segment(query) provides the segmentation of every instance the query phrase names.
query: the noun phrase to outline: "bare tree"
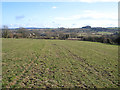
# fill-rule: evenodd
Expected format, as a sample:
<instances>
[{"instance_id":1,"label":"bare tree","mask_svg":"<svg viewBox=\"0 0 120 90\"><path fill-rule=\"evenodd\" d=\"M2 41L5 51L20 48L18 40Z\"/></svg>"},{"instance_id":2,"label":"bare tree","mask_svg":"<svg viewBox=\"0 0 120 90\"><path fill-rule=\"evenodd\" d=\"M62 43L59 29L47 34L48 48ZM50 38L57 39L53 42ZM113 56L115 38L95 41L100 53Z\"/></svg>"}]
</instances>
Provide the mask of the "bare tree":
<instances>
[{"instance_id":1,"label":"bare tree","mask_svg":"<svg viewBox=\"0 0 120 90\"><path fill-rule=\"evenodd\" d=\"M8 38L9 34L9 31L8 26L4 25L2 31L2 37L4 38Z\"/></svg>"}]
</instances>

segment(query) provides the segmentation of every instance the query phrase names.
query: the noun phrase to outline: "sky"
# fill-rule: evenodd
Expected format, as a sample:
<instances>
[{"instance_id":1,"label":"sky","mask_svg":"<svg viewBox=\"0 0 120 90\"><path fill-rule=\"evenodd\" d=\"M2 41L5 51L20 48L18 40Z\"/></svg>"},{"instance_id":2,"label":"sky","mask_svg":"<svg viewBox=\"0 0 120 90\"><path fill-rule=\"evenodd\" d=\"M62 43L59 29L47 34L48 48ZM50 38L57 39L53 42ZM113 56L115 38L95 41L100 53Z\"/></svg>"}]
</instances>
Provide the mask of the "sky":
<instances>
[{"instance_id":1,"label":"sky","mask_svg":"<svg viewBox=\"0 0 120 90\"><path fill-rule=\"evenodd\" d=\"M2 25L6 25L10 28L25 27L30 27L49 28L56 28L60 27L71 28L79 28L84 26L89 25L93 27L117 27L118 25L118 2L115 0L110 0L110 2L107 0L100 0L102 1L96 0L92 0L94 1L88 0L82 0L78 2L2 2Z\"/></svg>"}]
</instances>

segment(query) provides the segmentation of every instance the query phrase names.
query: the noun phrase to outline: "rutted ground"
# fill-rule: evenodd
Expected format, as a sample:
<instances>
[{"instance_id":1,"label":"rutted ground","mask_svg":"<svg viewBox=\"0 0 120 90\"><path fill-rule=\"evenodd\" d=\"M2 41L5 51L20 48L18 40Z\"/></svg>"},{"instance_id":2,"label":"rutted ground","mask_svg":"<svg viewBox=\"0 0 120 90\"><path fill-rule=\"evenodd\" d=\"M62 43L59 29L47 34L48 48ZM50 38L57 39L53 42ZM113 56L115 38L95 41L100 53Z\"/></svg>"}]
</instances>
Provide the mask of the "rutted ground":
<instances>
[{"instance_id":1,"label":"rutted ground","mask_svg":"<svg viewBox=\"0 0 120 90\"><path fill-rule=\"evenodd\" d=\"M3 69L3 77L2 81L3 83L3 87L8 87L6 88L13 87L21 87L28 88L32 87L34 88L38 88L55 87L53 88L60 87L58 88L63 87L67 88L71 87L90 88L103 88L107 87L112 88L116 88L118 85L118 76L117 78L118 73L117 66L118 68L117 59L118 55L117 52L118 46L91 42L77 41L54 40L49 40L17 39L3 39L3 63L2 61Z\"/></svg>"}]
</instances>

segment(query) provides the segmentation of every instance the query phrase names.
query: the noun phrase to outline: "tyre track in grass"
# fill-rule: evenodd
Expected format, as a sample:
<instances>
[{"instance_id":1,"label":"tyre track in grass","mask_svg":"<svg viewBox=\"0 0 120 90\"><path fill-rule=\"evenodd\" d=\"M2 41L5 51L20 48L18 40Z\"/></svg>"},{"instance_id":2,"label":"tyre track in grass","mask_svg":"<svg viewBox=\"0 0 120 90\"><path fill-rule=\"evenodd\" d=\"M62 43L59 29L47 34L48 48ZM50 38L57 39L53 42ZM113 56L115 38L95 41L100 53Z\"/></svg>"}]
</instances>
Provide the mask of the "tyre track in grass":
<instances>
[{"instance_id":1,"label":"tyre track in grass","mask_svg":"<svg viewBox=\"0 0 120 90\"><path fill-rule=\"evenodd\" d=\"M106 71L106 70L103 70L102 72L99 72L99 70L96 69L93 65L89 65L89 63L86 62L86 63L84 59L82 59L78 56L74 54L70 50L68 50L71 53L71 55L73 55L73 56L76 60L79 60L82 61L84 64L88 66L85 67L85 70L88 71L90 73L90 72L92 73L92 72L97 72L95 73L98 77L103 78L103 82L105 78L107 81L111 82L111 84L118 86L118 84L115 83L114 81L109 78L109 76L111 76L111 78L114 78L109 72ZM84 67L81 63L81 66ZM107 75L107 77L105 77ZM93 71L91 72L91 71ZM99 78L98 78L99 79Z\"/></svg>"},{"instance_id":2,"label":"tyre track in grass","mask_svg":"<svg viewBox=\"0 0 120 90\"><path fill-rule=\"evenodd\" d=\"M76 81L79 82L80 86L78 86L76 85L75 87L79 87L79 88L90 88L79 80ZM54 45L54 48L57 48L60 52L62 49L60 49L64 47L56 44L51 44ZM73 53L71 54L71 52L69 52L70 55L73 56ZM64 48L63 50L68 51L68 49L66 50L66 48ZM90 84L94 87L95 87L93 83ZM57 53L57 56L60 57L59 54ZM84 61L83 59L79 58L79 59ZM90 80L87 78L87 80L91 82ZM66 58L69 58L65 55ZM70 61L71 65L73 64ZM85 67L81 64L81 66ZM75 72L72 70L72 72ZM77 78L77 76L75 76ZM66 71L67 72L68 70ZM84 73L83 76L84 76ZM57 46L55 47L55 46ZM60 48L60 47L62 47ZM57 51L58 52L58 51Z\"/></svg>"},{"instance_id":3,"label":"tyre track in grass","mask_svg":"<svg viewBox=\"0 0 120 90\"><path fill-rule=\"evenodd\" d=\"M67 54L65 54L61 56L59 53L65 51L62 49L57 45L53 43L53 44L50 45L53 47L54 47L54 52L56 52L56 57L61 59L68 58L66 55ZM63 67L59 68L60 72L62 70L61 74L62 73L64 73L64 75L68 76L66 75L68 71L68 70L69 69L65 69L65 67ZM61 87L65 87L67 85L61 84L59 82L58 86ZM73 71L71 70L69 70L69 71ZM58 63L58 60L57 61ZM59 61L59 63L60 63L60 62ZM58 72L58 71L57 70L57 72ZM62 78L62 80L63 80L63 79ZM72 84L72 83L71 82L71 84ZM81 87L82 87L82 86L81 85ZM84 87L84 86L83 85L83 87Z\"/></svg>"},{"instance_id":4,"label":"tyre track in grass","mask_svg":"<svg viewBox=\"0 0 120 90\"><path fill-rule=\"evenodd\" d=\"M30 69L25 75L20 77L21 81L17 84L23 85L21 86L23 87L28 84L28 81L35 82L37 81L33 78L36 78L37 80L37 76L34 75L37 73L39 73L42 77L43 74L45 63L41 61L40 60L40 64L37 64L34 62L33 63L30 68ZM36 68L37 65L41 65L39 66L43 69L42 70L41 72L38 68ZM37 61L40 57L37 57L36 59ZM35 84L37 83L32 83ZM28 87L30 87L29 85ZM43 58L41 58L41 59L42 59ZM36 73L36 71L37 71L37 72ZM26 78L23 78L24 77Z\"/></svg>"},{"instance_id":5,"label":"tyre track in grass","mask_svg":"<svg viewBox=\"0 0 120 90\"><path fill-rule=\"evenodd\" d=\"M76 60L80 60L83 64L84 62L84 65L80 64L81 66L82 67L86 69L84 70L90 73L94 72L93 75L94 73L99 77L98 80L99 78L102 79L103 82L104 80L105 79L111 83L113 85L118 86L118 84L117 84L112 80L109 78L110 75L111 77L110 73L105 70L103 72L99 72L93 65L88 65L90 64L86 62L85 59L80 58L80 57L73 53L68 49L64 46L60 45L55 45L62 48L63 48L67 51L69 52L70 56L71 56ZM104 76L106 75L109 77L106 77ZM92 81L88 79L90 82ZM112 76L111 78L113 78ZM95 85L94 87L96 87ZM85 65L87 66L84 66ZM93 83L93 85L94 85L94 84ZM86 85L85 84L85 86L86 86Z\"/></svg>"},{"instance_id":6,"label":"tyre track in grass","mask_svg":"<svg viewBox=\"0 0 120 90\"><path fill-rule=\"evenodd\" d=\"M38 60L39 57L36 57L36 54L34 57L36 58L34 59L32 64L31 65L28 69L27 71L26 69L27 73L25 73L20 77L20 81L17 81L17 84L21 86L21 84L23 88L24 87L26 86L28 81L34 81L35 83L34 78L35 76L36 78L35 73L37 63L36 65L35 61ZM39 64L42 66L45 64L43 63ZM41 71L41 73L42 73L42 72Z\"/></svg>"},{"instance_id":7,"label":"tyre track in grass","mask_svg":"<svg viewBox=\"0 0 120 90\"><path fill-rule=\"evenodd\" d=\"M65 48L63 49L66 49L71 55L72 56L77 60L83 61L82 62L86 65L88 66L85 66L85 70L90 72L93 71L91 72L96 72L96 75L101 78L102 78L104 82L104 78L105 79L110 82L111 82L111 84L118 86L118 84L117 84L109 78L109 76L111 76L111 74L105 70L102 71L104 72L100 72L92 65L88 65L90 64L86 62L85 59L81 59L80 57L73 53L68 49L63 46L61 46ZM84 67L82 64L80 65L83 67ZM108 77L106 77L104 76L107 75ZM114 77L110 77L113 78L114 78Z\"/></svg>"},{"instance_id":8,"label":"tyre track in grass","mask_svg":"<svg viewBox=\"0 0 120 90\"><path fill-rule=\"evenodd\" d=\"M55 53L53 53L55 55L55 57L61 59L65 58L64 54L63 57L60 56L60 54L59 54L61 50L60 49L59 47L56 47L56 44L51 43L51 47L52 47L52 52L55 52ZM65 70L63 69L63 67L55 65L56 67L60 67L53 71L52 71L52 73L56 74L55 73L59 73L61 71L62 74L62 76L64 72L67 72L68 70L67 69ZM64 88L67 88L65 87L66 86L66 84L65 85L63 84L64 81L63 80L62 78L63 76L60 78L60 81L63 81L60 83L55 78L54 80L57 81L57 84L56 83L57 87L62 88L64 87ZM55 59L55 61L53 62L54 63L54 62L58 64L59 63L61 65L61 62L58 60ZM51 71L49 71L48 73L51 73ZM68 85L68 86L70 86ZM62 70L62 71L61 70ZM66 70L67 70L67 71ZM71 85L71 84L70 84ZM70 87L71 87L71 86Z\"/></svg>"},{"instance_id":9,"label":"tyre track in grass","mask_svg":"<svg viewBox=\"0 0 120 90\"><path fill-rule=\"evenodd\" d=\"M46 79L39 80L41 77L44 78L44 74L46 76L45 74L49 74L49 72L51 72L50 70L48 70L48 68L45 69L45 67L44 66L46 66L45 62L43 62L43 60L46 60L47 57L46 53L42 53L41 56L38 57L38 58L41 58L42 60L39 60L40 61L40 64L39 64L41 67L42 68L42 71L41 70L39 70L40 68L35 68L35 67L33 67L33 69L31 70L31 74L32 76L29 77L29 78L34 78L35 77L36 79L29 80L33 82L36 82L31 85L28 86L28 87L32 87L32 88L39 88L40 87L48 88L48 87L56 86L57 87L57 84L54 84L54 85L50 83L48 83L50 81L50 82L57 82L49 78L47 78L47 80ZM24 80L23 81L26 81L24 83L27 85L28 84L28 78L24 78ZM39 77L37 77L32 74L36 74L39 73L40 76ZM48 47L48 44L45 44L44 48L47 48ZM42 49L45 50L45 49ZM35 72L33 73L33 72ZM44 51L43 52L44 52ZM33 65L34 66L34 65ZM46 70L47 69L47 70ZM47 71L47 72L46 71ZM32 80L33 80L33 81Z\"/></svg>"},{"instance_id":10,"label":"tyre track in grass","mask_svg":"<svg viewBox=\"0 0 120 90\"><path fill-rule=\"evenodd\" d=\"M26 71L19 78L21 81L18 81L16 82L18 86L20 83L24 88L28 81L30 80L30 81L36 82L36 81L33 81L33 78L32 77L37 77L32 74L35 74L35 73L33 73L36 69L35 67L36 67L36 63L35 63L35 60L38 60L40 58L42 59L41 57L41 55L38 56L38 54L36 52L33 53L34 55L33 56L34 57L34 60L31 62L30 66L26 69ZM40 61L41 64L40 64L42 68L46 64L44 62ZM42 49L40 49L41 50L41 53L44 49L46 44L46 41L44 42L45 43L44 46L42 47ZM26 75L24 75L26 71L28 71ZM29 75L29 72L31 73L31 75ZM42 72L39 73L43 74ZM30 69L29 71L27 69ZM31 70L30 68L32 68ZM23 77L25 77L24 79ZM31 77L31 80L30 80ZM35 66L35 67L34 66ZM38 73L38 72L37 72ZM28 78L29 78L29 79ZM21 83L22 83L22 84ZM15 84L14 84L15 85ZM30 87L30 86L29 86ZM33 86L32 87L33 87Z\"/></svg>"},{"instance_id":11,"label":"tyre track in grass","mask_svg":"<svg viewBox=\"0 0 120 90\"><path fill-rule=\"evenodd\" d=\"M20 78L21 77L22 77L24 73L29 69L27 68L31 68L30 67L34 62L36 59L33 60L28 64L27 65L21 74L22 75L16 76L16 77L13 82L11 82L5 87L10 88L12 88L10 87L16 84L16 83Z\"/></svg>"},{"instance_id":12,"label":"tyre track in grass","mask_svg":"<svg viewBox=\"0 0 120 90\"><path fill-rule=\"evenodd\" d=\"M31 61L31 62L25 66L25 68L22 73L18 76L17 75L13 82L11 82L5 87L7 88L11 88L11 86L13 86L18 82L21 77L22 79L23 81L23 78L22 78L24 75L24 73L28 71L28 70L31 66L31 64L32 66L34 62L37 58L35 54L34 56L34 52L29 54L32 54L30 55L34 57L34 59L29 61ZM44 48L43 46L42 51Z\"/></svg>"}]
</instances>

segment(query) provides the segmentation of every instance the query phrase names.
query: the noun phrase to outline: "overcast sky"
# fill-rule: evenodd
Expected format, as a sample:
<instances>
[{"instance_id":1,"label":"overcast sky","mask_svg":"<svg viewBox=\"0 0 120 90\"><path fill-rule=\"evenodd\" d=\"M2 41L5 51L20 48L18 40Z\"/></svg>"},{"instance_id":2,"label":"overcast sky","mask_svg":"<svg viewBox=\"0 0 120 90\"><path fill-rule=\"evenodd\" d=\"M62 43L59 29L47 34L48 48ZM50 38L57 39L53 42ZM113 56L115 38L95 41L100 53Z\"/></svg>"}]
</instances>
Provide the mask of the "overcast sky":
<instances>
[{"instance_id":1,"label":"overcast sky","mask_svg":"<svg viewBox=\"0 0 120 90\"><path fill-rule=\"evenodd\" d=\"M2 24L4 25L8 25L9 28L20 27L60 27L78 28L83 26L90 25L93 27L117 27L118 25L118 4L117 0L79 0L79 2L2 2Z\"/></svg>"}]
</instances>

